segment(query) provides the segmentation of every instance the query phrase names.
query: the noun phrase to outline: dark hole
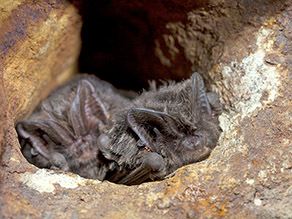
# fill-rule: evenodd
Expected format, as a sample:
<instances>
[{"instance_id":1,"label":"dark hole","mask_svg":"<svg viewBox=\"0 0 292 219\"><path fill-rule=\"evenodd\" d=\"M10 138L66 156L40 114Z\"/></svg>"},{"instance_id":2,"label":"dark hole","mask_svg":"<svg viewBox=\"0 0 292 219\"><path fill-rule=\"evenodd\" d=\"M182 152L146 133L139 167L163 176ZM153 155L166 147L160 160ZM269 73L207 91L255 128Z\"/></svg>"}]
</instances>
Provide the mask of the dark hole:
<instances>
[{"instance_id":1,"label":"dark hole","mask_svg":"<svg viewBox=\"0 0 292 219\"><path fill-rule=\"evenodd\" d=\"M134 10L121 6L118 8L114 6L111 1L99 1L91 2L87 1L83 8L82 14L84 22L81 35L82 39L82 48L79 60L79 68L80 72L95 74L102 79L108 81L118 88L139 90L147 85L147 81L144 80L142 76L145 70L139 66L141 57L145 57L145 62L152 56L154 45L152 41L153 37L151 29L147 21L147 13L142 10ZM148 70L151 71L151 66L149 63Z\"/></svg>"},{"instance_id":2,"label":"dark hole","mask_svg":"<svg viewBox=\"0 0 292 219\"><path fill-rule=\"evenodd\" d=\"M172 33L165 27L168 22L179 22L187 19L187 11L206 6L207 1L200 0L187 2L169 2L149 0L150 1L109 1L71 0L79 9L83 20L82 35L82 47L79 62L79 68L80 72L94 74L102 79L111 82L116 88L139 90L148 87L148 80L166 80L170 79L175 80L180 80L187 77L192 74L191 64L181 53L171 67L163 65L155 53L157 46L154 41L159 40L161 49L166 56L170 59L169 49L165 44L162 35ZM181 45L176 45L179 49Z\"/></svg>"}]
</instances>

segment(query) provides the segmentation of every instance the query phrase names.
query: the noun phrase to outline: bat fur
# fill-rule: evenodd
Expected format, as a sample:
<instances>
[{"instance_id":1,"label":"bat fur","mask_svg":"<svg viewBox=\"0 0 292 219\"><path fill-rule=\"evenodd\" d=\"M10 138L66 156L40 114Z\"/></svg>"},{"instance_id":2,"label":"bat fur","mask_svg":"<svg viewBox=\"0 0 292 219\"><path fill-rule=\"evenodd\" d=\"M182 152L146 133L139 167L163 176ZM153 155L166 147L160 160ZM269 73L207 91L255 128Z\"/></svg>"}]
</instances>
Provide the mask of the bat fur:
<instances>
[{"instance_id":1,"label":"bat fur","mask_svg":"<svg viewBox=\"0 0 292 219\"><path fill-rule=\"evenodd\" d=\"M158 87L153 83L149 91L145 91L134 99L113 87L108 83L89 75L83 75L64 85L55 91L39 105L30 118L19 122L16 127L22 147L22 152L29 162L41 168L59 169L76 173L84 177L131 185L153 180L160 180L182 166L200 161L208 157L218 140L221 130L219 126L218 117L221 112L221 106L218 97L215 93L206 93L203 80L199 73L194 73L192 77L179 83L170 82Z\"/></svg>"}]
</instances>

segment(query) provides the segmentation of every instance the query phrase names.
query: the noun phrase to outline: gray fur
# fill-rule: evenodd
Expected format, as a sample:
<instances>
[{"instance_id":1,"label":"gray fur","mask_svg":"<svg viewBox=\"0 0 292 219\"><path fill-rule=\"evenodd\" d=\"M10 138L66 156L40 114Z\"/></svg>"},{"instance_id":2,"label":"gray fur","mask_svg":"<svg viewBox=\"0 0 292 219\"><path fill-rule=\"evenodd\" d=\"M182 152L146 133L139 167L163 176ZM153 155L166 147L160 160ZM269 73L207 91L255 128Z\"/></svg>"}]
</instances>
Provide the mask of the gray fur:
<instances>
[{"instance_id":1,"label":"gray fur","mask_svg":"<svg viewBox=\"0 0 292 219\"><path fill-rule=\"evenodd\" d=\"M16 126L24 155L29 161L39 167L58 169L74 172L84 177L110 181L130 185L163 178L170 174L181 166L200 161L208 157L211 151L215 147L220 134L220 128L218 124L218 117L222 111L217 95L213 93L206 93L203 80L197 72L190 79L177 83L169 83L157 88L153 82L150 91L145 91L134 99L129 99L124 93L117 90L109 84L98 79L93 76L80 76L58 89L39 105L29 120L22 121ZM75 136L72 121L81 125L88 128L87 122L83 123L79 118L87 118L85 114L88 110L80 110L80 117L71 112L75 101L79 102L77 88L83 86L80 80L87 80L94 87L94 91L101 103L96 102L100 109L105 109L95 112L93 121L94 127L90 126L86 131L80 131L79 138L69 136ZM36 144L39 139L27 133L37 131L37 128L25 128L24 124L31 123L36 120L47 125L46 118L66 127L67 135L63 134L59 142L53 131L48 131L51 140L46 140L46 135L38 135L41 140L48 143L43 150L48 156L42 156L41 151ZM90 142L90 158L87 163L86 157L83 159L69 150L63 150L59 148L73 148L72 144L78 148L82 146L71 139L80 139ZM104 118L104 110L109 116L105 122ZM88 89L83 89L85 94ZM82 102L76 106L82 106ZM55 127L50 124L49 128ZM43 130L47 128L42 126Z\"/></svg>"}]
</instances>

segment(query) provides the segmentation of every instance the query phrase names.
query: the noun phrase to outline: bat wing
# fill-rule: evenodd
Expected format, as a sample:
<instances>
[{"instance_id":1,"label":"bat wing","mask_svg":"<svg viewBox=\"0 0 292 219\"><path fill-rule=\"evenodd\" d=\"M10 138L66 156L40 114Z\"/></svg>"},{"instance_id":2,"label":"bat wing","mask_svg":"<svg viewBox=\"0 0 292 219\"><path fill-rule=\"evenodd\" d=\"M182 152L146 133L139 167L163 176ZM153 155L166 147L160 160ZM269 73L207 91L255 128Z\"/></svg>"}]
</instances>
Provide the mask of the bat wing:
<instances>
[{"instance_id":1,"label":"bat wing","mask_svg":"<svg viewBox=\"0 0 292 219\"><path fill-rule=\"evenodd\" d=\"M147 152L145 156L143 157L142 162L138 167L133 170L128 174L124 177L118 180L116 183L129 185L140 184L146 181L153 180L156 178L163 178L166 174L165 168L165 164L163 159L162 156L154 152Z\"/></svg>"}]
</instances>

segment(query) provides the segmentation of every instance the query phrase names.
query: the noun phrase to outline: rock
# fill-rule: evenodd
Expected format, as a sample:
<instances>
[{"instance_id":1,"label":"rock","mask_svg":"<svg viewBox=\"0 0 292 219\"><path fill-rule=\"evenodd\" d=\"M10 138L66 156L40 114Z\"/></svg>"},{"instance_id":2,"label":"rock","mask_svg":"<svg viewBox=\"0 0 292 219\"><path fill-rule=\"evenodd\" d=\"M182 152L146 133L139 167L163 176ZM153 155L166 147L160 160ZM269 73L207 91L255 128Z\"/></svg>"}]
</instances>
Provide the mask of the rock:
<instances>
[{"instance_id":1,"label":"rock","mask_svg":"<svg viewBox=\"0 0 292 219\"><path fill-rule=\"evenodd\" d=\"M0 8L1 12L0 17L0 71L3 75L5 91L8 103L8 111L11 116L16 116L15 121L28 116L40 101L48 95L52 89L66 80L72 73L76 67L76 62L80 48L80 39L81 19L75 7L65 1L41 1L37 4L27 0L22 0L14 1L10 0L0 4Z\"/></svg>"},{"instance_id":2,"label":"rock","mask_svg":"<svg viewBox=\"0 0 292 219\"><path fill-rule=\"evenodd\" d=\"M133 186L116 185L111 183L85 179L70 173L50 170L41 170L29 164L23 157L20 151L13 122L24 116L33 107L15 107L15 117L9 115L6 121L3 120L5 116L0 114L0 124L7 123L7 130L4 143L5 149L2 159L0 211L3 217L36 217L55 218L59 217L90 218L104 217L109 218L180 218L187 217L222 218L291 218L292 194L292 119L292 103L291 44L289 28L292 23L292 3L281 1L270 2L256 1L197 1L202 4L196 7L190 3L172 0L157 8L153 2L148 4L134 3L133 10L138 6L149 13L149 17L153 19L159 7L163 18L159 24L151 26L156 37L150 39L156 46L152 56L157 56L161 63L153 62L144 57L145 65L150 65L161 74L170 68L174 75L177 69L184 68L191 74L191 66L202 71L210 89L219 93L224 109L220 122L223 131L218 145L207 160L181 168L170 178L162 181ZM14 92L22 92L16 89L11 91L10 96L6 94L9 110L13 106L20 106L16 101ZM6 76L6 84L14 84L10 77ZM31 95L28 101L34 102L38 98ZM166 16L167 12L172 13L168 21ZM187 66L182 66L186 60L191 63ZM181 5L180 10L176 9L173 5ZM35 80L37 76L33 74L29 78ZM159 42L161 52L156 51L160 49L155 42ZM168 58L170 62L163 60L162 56ZM29 73L26 69L25 74L28 78Z\"/></svg>"},{"instance_id":3,"label":"rock","mask_svg":"<svg viewBox=\"0 0 292 219\"><path fill-rule=\"evenodd\" d=\"M4 150L5 142L5 132L7 128L7 114L6 101L3 84L3 78L1 74L0 75L0 111L0 161L1 163L2 154Z\"/></svg>"}]
</instances>

